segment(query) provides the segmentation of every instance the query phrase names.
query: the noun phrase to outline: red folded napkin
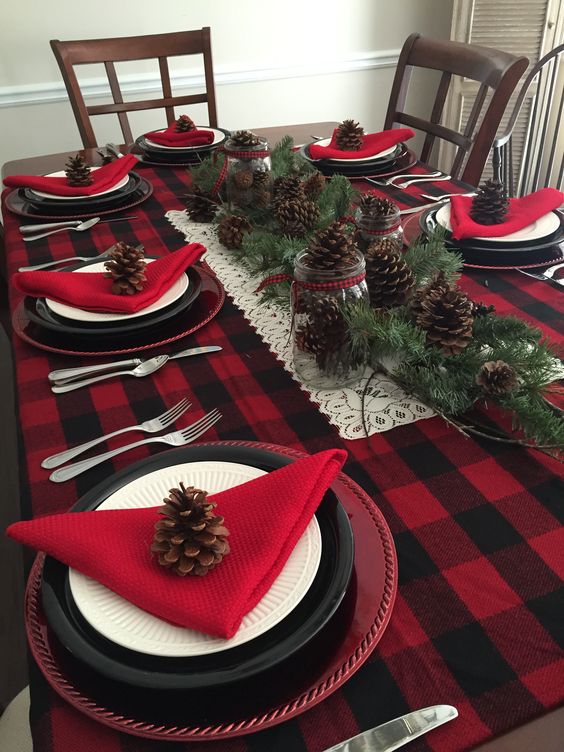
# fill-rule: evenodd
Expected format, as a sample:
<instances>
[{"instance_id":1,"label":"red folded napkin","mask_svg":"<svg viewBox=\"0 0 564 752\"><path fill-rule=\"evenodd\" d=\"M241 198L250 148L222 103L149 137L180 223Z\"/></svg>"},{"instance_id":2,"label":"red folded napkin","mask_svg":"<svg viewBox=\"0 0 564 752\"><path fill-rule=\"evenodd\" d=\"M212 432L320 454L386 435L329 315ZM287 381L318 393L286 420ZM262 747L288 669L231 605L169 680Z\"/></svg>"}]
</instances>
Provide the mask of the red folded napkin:
<instances>
[{"instance_id":1,"label":"red folded napkin","mask_svg":"<svg viewBox=\"0 0 564 752\"><path fill-rule=\"evenodd\" d=\"M171 147L187 147L202 146L212 144L214 140L214 132L207 130L201 130L197 129L190 131L180 132L176 132L176 123L174 123L163 131L155 131L145 134L146 137L158 144Z\"/></svg>"},{"instance_id":2,"label":"red folded napkin","mask_svg":"<svg viewBox=\"0 0 564 752\"><path fill-rule=\"evenodd\" d=\"M61 303L91 311L119 313L133 313L143 309L155 302L169 289L185 270L199 260L207 249L199 243L192 243L149 264L145 267L146 281L143 291L130 295L117 295L111 291L111 279L104 277L104 272L83 273L43 271L16 272L12 277L13 284L20 292L33 297L47 297Z\"/></svg>"},{"instance_id":3,"label":"red folded napkin","mask_svg":"<svg viewBox=\"0 0 564 752\"><path fill-rule=\"evenodd\" d=\"M4 179L5 186L20 188L29 188L59 196L87 196L110 189L125 177L137 162L137 157L133 155L127 155L121 158L116 159L112 162L97 169L93 170L91 174L93 181L90 185L77 187L70 186L66 177L51 177L27 175L19 175L9 176Z\"/></svg>"},{"instance_id":4,"label":"red folded napkin","mask_svg":"<svg viewBox=\"0 0 564 752\"><path fill-rule=\"evenodd\" d=\"M150 550L159 507L59 514L13 524L6 530L9 536L20 542L43 551L69 566L98 581L140 608L171 623L226 638L235 634L244 616L254 608L271 587L307 526L327 490L341 469L347 456L345 451L335 449L320 452L231 489L208 497L217 504L217 513L224 517L229 531L230 552L219 565L204 577L181 577L160 565Z\"/></svg>"},{"instance_id":5,"label":"red folded napkin","mask_svg":"<svg viewBox=\"0 0 564 752\"><path fill-rule=\"evenodd\" d=\"M451 197L450 221L453 239L460 240L465 238L480 237L501 237L520 230L528 226L541 217L560 206L564 201L564 193L554 188L544 188L536 192L520 198L509 199L509 211L501 224L487 225L482 225L471 219L469 215L472 204L472 197L456 196Z\"/></svg>"},{"instance_id":6,"label":"red folded napkin","mask_svg":"<svg viewBox=\"0 0 564 752\"><path fill-rule=\"evenodd\" d=\"M411 138L414 136L414 132L408 128L400 128L396 129L391 129L377 133L365 135L363 138L363 145L361 149L357 151L345 151L341 150L336 147L336 141L337 129L334 130L330 144L327 146L321 146L316 143L310 144L309 149L309 154L312 159L357 159L368 158Z\"/></svg>"}]
</instances>

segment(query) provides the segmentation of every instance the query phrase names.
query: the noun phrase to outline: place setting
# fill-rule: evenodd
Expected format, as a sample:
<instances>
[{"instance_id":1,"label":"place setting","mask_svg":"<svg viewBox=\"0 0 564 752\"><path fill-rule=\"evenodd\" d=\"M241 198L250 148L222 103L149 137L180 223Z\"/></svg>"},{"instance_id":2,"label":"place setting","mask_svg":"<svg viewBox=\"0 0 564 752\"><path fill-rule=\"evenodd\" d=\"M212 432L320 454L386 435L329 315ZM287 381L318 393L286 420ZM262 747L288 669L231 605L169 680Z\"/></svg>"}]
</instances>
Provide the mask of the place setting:
<instances>
[{"instance_id":1,"label":"place setting","mask_svg":"<svg viewBox=\"0 0 564 752\"><path fill-rule=\"evenodd\" d=\"M151 183L134 170L139 158L133 155L122 156L101 166L89 166L80 154L68 159L64 170L44 175L11 175L4 179L5 185L13 189L6 197L5 206L15 214L29 219L80 220L103 217L137 206L151 196L153 189Z\"/></svg>"},{"instance_id":2,"label":"place setting","mask_svg":"<svg viewBox=\"0 0 564 752\"><path fill-rule=\"evenodd\" d=\"M124 242L118 242L97 257L65 265L55 271L42 268L25 267L12 276L12 283L24 296L16 308L12 319L14 330L23 340L39 348L69 355L86 355L97 356L135 352L172 343L191 334L211 320L221 308L225 293L217 278L198 263L205 252L205 247L195 242L159 258L147 254L143 246L131 246Z\"/></svg>"},{"instance_id":3,"label":"place setting","mask_svg":"<svg viewBox=\"0 0 564 752\"><path fill-rule=\"evenodd\" d=\"M505 269L531 268L555 265L564 259L564 214L560 208L563 203L563 192L553 188L545 188L520 198L507 198L504 186L497 180L489 180L482 184L475 196L451 196L450 200L427 210L406 222L404 228L408 241L421 232L429 236L438 228L444 232L446 247L461 254L465 266L480 268Z\"/></svg>"},{"instance_id":4,"label":"place setting","mask_svg":"<svg viewBox=\"0 0 564 752\"><path fill-rule=\"evenodd\" d=\"M163 452L128 467L89 490L68 512L13 524L7 535L38 550L26 591L26 624L32 653L50 685L73 706L98 721L126 733L157 739L219 739L242 735L278 724L311 708L353 675L376 646L390 619L397 587L397 560L389 528L371 498L341 471L348 454L336 448L309 455L283 447L253 442L209 442Z\"/></svg>"},{"instance_id":5,"label":"place setting","mask_svg":"<svg viewBox=\"0 0 564 752\"><path fill-rule=\"evenodd\" d=\"M192 166L201 162L215 150L222 146L230 134L228 130L206 126L197 126L188 115L181 115L170 125L164 129L149 132L138 137L132 151L142 163L154 166L168 166L172 167L187 166Z\"/></svg>"},{"instance_id":6,"label":"place setting","mask_svg":"<svg viewBox=\"0 0 564 752\"><path fill-rule=\"evenodd\" d=\"M397 174L410 168L418 161L413 151L408 148L405 142L415 135L411 129L407 128L392 129L367 135L359 124L350 118L340 123L330 139L318 139L301 147L300 154L325 176L329 177L335 174L343 175L352 180L370 177L379 177L383 178Z\"/></svg>"}]
</instances>

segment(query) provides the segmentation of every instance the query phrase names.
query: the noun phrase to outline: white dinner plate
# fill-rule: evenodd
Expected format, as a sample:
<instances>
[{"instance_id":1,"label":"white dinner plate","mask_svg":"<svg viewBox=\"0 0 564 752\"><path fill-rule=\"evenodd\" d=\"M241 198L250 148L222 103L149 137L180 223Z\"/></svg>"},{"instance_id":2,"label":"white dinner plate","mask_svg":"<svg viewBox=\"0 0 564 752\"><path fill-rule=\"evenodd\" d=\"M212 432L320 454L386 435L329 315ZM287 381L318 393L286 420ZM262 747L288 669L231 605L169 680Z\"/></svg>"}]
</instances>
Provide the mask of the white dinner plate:
<instances>
[{"instance_id":1,"label":"white dinner plate","mask_svg":"<svg viewBox=\"0 0 564 752\"><path fill-rule=\"evenodd\" d=\"M200 150L203 148L210 148L226 139L226 135L223 131L207 126L195 126L199 130L205 130L213 132L214 136L213 143L195 146L183 146L171 147L151 141L145 134L144 138L147 145L155 147L159 149L164 149L173 151ZM158 132L162 132L167 129L159 129Z\"/></svg>"},{"instance_id":2,"label":"white dinner plate","mask_svg":"<svg viewBox=\"0 0 564 752\"><path fill-rule=\"evenodd\" d=\"M44 192L33 189L30 189L36 196L47 199L54 200L70 201L77 200L83 200L90 197L96 197L111 193L126 186L129 180L129 174L128 174L113 186L111 188L84 196L63 196ZM58 171L56 172L45 175L45 177L65 177L65 171ZM91 171L96 171L100 167L91 167Z\"/></svg>"},{"instance_id":3,"label":"white dinner plate","mask_svg":"<svg viewBox=\"0 0 564 752\"><path fill-rule=\"evenodd\" d=\"M561 224L560 218L556 213L551 211L541 217L531 224L516 232L497 237L476 237L471 239L489 243L496 243L515 242L539 240L550 235L558 230ZM452 227L450 221L450 202L440 208L436 213L435 218L438 223L447 230L452 232Z\"/></svg>"},{"instance_id":4,"label":"white dinner plate","mask_svg":"<svg viewBox=\"0 0 564 752\"><path fill-rule=\"evenodd\" d=\"M179 299L187 291L189 284L188 274L182 274L175 282L163 295L150 305L134 313L110 313L91 311L61 303L46 297L45 302L52 312L62 317L76 321L91 323L117 322L141 317L159 311ZM100 262L75 269L73 273L84 273L103 272L105 262ZM151 263L156 259L146 259L147 263Z\"/></svg>"},{"instance_id":5,"label":"white dinner plate","mask_svg":"<svg viewBox=\"0 0 564 752\"><path fill-rule=\"evenodd\" d=\"M83 616L95 630L108 639L128 649L152 655L172 657L184 657L205 655L229 649L252 640L276 625L294 609L306 594L314 579L320 563L322 542L318 522L314 516L270 589L253 610L246 614L237 633L230 639L217 638L203 633L173 625L144 611L99 583L72 569L69 570L70 588L77 606ZM226 462L202 461L166 467L143 476L122 487L103 502L97 509L118 509L156 506L181 482L215 493L234 487L265 474L263 470L242 464Z\"/></svg>"},{"instance_id":6,"label":"white dinner plate","mask_svg":"<svg viewBox=\"0 0 564 752\"><path fill-rule=\"evenodd\" d=\"M340 159L333 156L326 158L332 161L349 163L360 162L379 159L387 156L393 153L398 148L398 144L393 146L376 154L369 156L370 157ZM324 147L329 146L332 138L326 138L314 142L315 145Z\"/></svg>"}]
</instances>

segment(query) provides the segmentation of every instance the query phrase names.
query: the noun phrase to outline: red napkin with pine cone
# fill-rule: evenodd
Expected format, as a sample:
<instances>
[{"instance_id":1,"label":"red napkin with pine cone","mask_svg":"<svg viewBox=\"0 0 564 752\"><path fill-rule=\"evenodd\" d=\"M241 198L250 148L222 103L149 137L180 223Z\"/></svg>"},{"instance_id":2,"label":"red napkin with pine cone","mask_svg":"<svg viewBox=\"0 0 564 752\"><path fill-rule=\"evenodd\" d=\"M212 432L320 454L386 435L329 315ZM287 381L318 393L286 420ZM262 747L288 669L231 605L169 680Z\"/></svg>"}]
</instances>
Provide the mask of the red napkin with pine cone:
<instances>
[{"instance_id":1,"label":"red napkin with pine cone","mask_svg":"<svg viewBox=\"0 0 564 752\"><path fill-rule=\"evenodd\" d=\"M309 149L309 154L312 159L359 159L368 158L376 155L383 151L409 139L414 136L413 130L406 128L400 128L396 129L391 129L377 133L366 135L362 137L363 144L360 150L354 151L348 151L342 150L336 147L336 140L338 129L335 129L329 146L321 146L315 143L310 144Z\"/></svg>"},{"instance_id":2,"label":"red napkin with pine cone","mask_svg":"<svg viewBox=\"0 0 564 752\"><path fill-rule=\"evenodd\" d=\"M236 487L208 497L217 507L216 512L224 518L224 525L228 528L230 552L205 576L180 576L160 564L150 550L156 523L159 519L158 508L105 510L54 515L12 524L7 531L9 537L42 551L101 583L140 608L171 623L228 639L236 633L244 616L254 608L271 587L346 459L346 451L334 449L319 452Z\"/></svg>"},{"instance_id":3,"label":"red napkin with pine cone","mask_svg":"<svg viewBox=\"0 0 564 752\"><path fill-rule=\"evenodd\" d=\"M115 160L108 164L91 171L92 184L80 186L70 186L67 177L53 177L26 175L7 176L4 180L6 186L17 188L28 188L59 196L65 196L76 197L93 195L111 189L129 173L138 160L136 156L130 154Z\"/></svg>"},{"instance_id":4,"label":"red napkin with pine cone","mask_svg":"<svg viewBox=\"0 0 564 752\"><path fill-rule=\"evenodd\" d=\"M160 145L171 147L187 147L204 146L212 144L214 140L214 135L213 131L197 129L187 130L179 132L177 129L177 121L169 126L165 131L155 131L145 134L146 138Z\"/></svg>"},{"instance_id":5,"label":"red napkin with pine cone","mask_svg":"<svg viewBox=\"0 0 564 752\"><path fill-rule=\"evenodd\" d=\"M560 206L564 201L564 193L554 188L544 188L538 191L523 197L509 199L509 205L507 213L501 223L485 225L474 221L470 216L473 198L462 196L452 196L450 204L450 221L453 239L458 240L477 237L501 237L519 231Z\"/></svg>"},{"instance_id":6,"label":"red napkin with pine cone","mask_svg":"<svg viewBox=\"0 0 564 752\"><path fill-rule=\"evenodd\" d=\"M47 297L58 302L90 311L120 313L132 313L142 310L156 301L169 289L185 270L198 261L207 249L199 243L191 243L176 251L157 259L145 267L144 271L146 278L142 291L129 295L120 295L112 292L112 280L104 276L104 272L78 273L59 271L28 271L15 273L12 278L13 284L20 292L33 297Z\"/></svg>"}]
</instances>

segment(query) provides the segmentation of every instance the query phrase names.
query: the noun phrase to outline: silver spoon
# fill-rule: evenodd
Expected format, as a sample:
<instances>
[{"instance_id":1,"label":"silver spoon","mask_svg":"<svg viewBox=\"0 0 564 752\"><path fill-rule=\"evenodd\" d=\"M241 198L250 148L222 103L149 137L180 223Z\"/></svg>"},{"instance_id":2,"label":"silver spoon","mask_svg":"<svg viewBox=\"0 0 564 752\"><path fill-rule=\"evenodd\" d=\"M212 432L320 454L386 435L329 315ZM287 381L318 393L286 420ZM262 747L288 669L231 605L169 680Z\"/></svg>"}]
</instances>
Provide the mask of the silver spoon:
<instances>
[{"instance_id":1,"label":"silver spoon","mask_svg":"<svg viewBox=\"0 0 564 752\"><path fill-rule=\"evenodd\" d=\"M143 377L156 371L162 367L169 359L169 355L160 355L146 361L132 369L117 371L77 382L73 382L62 385L53 385L51 389L55 393L62 393L90 385L109 378L125 375L137 377Z\"/></svg>"},{"instance_id":2,"label":"silver spoon","mask_svg":"<svg viewBox=\"0 0 564 752\"><path fill-rule=\"evenodd\" d=\"M100 222L100 217L94 217L83 222L75 227L60 227L51 231L32 236L23 236L24 242L32 241L43 238L58 232L70 230L71 231L84 231L89 229L99 222Z\"/></svg>"}]
</instances>

